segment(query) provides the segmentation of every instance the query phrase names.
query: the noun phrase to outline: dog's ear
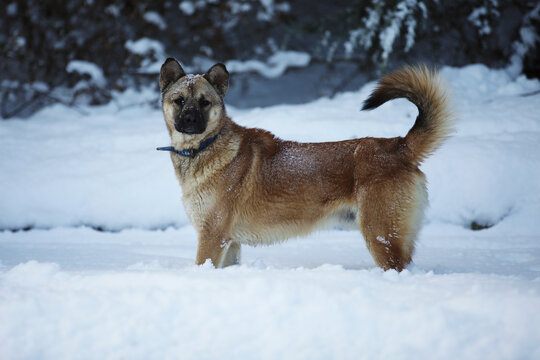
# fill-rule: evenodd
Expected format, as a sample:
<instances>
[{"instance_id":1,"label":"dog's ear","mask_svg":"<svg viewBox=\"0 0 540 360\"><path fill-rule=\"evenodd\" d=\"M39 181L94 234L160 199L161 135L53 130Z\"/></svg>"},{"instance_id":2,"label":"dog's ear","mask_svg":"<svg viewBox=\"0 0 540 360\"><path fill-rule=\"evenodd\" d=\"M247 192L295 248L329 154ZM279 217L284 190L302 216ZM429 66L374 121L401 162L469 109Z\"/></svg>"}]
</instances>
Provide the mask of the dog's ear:
<instances>
[{"instance_id":1,"label":"dog's ear","mask_svg":"<svg viewBox=\"0 0 540 360\"><path fill-rule=\"evenodd\" d=\"M160 89L162 93L168 85L176 81L182 77L186 75L180 64L173 58L168 58L164 63L161 68L160 75Z\"/></svg>"},{"instance_id":2,"label":"dog's ear","mask_svg":"<svg viewBox=\"0 0 540 360\"><path fill-rule=\"evenodd\" d=\"M229 77L229 73L226 68L224 64L218 63L213 66L204 74L204 78L215 88L222 97L226 94L228 87Z\"/></svg>"}]
</instances>

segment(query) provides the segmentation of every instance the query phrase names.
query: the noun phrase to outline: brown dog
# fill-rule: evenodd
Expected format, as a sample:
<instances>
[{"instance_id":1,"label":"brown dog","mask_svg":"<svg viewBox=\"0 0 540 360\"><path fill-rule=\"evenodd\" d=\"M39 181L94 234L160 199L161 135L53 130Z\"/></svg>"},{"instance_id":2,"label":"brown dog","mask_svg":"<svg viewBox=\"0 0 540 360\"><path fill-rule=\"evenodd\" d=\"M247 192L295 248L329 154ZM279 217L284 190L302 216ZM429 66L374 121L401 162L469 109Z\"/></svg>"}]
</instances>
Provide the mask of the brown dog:
<instances>
[{"instance_id":1,"label":"brown dog","mask_svg":"<svg viewBox=\"0 0 540 360\"><path fill-rule=\"evenodd\" d=\"M209 258L216 268L238 263L240 258L240 244L269 244L308 233L329 220L352 224L361 229L375 262L384 269L402 270L411 260L415 241L427 202L426 179L417 166L436 149L450 133L449 116L444 93L439 87L436 74L423 67L407 67L385 77L364 104L364 109L374 109L389 100L405 97L420 109L415 124L405 137L388 138L367 138L325 143L301 143L281 140L267 131L239 126L226 115L223 99L228 87L229 74L223 64L216 64L203 75L187 75L176 60L169 58L161 68L160 85L164 118L171 138L171 146L160 150L171 150L171 159L183 192L183 201L187 215L199 234L196 264L202 264Z\"/></svg>"}]
</instances>

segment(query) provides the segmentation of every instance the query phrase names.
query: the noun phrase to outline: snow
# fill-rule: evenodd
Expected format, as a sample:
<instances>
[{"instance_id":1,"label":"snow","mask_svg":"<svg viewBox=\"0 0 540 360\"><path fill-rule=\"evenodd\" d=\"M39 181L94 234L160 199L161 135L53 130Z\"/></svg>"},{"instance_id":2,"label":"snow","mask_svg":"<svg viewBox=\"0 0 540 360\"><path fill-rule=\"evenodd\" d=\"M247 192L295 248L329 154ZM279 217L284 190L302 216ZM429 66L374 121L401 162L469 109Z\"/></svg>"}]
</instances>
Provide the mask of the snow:
<instances>
[{"instance_id":1,"label":"snow","mask_svg":"<svg viewBox=\"0 0 540 360\"><path fill-rule=\"evenodd\" d=\"M392 51L393 45L400 32L403 25L406 25L406 42L404 50L406 52L411 49L414 44L415 38L416 21L414 17L414 13L417 8L421 10L424 18L427 16L425 5L417 0L405 0L400 2L395 6L395 10L388 15L385 19L387 27L380 32L379 39L383 51L381 57L383 61L387 60Z\"/></svg>"},{"instance_id":2,"label":"snow","mask_svg":"<svg viewBox=\"0 0 540 360\"><path fill-rule=\"evenodd\" d=\"M263 6L264 10L257 13L257 19L260 21L270 21L272 18L274 14L274 1L272 0L260 0L261 5Z\"/></svg>"},{"instance_id":3,"label":"snow","mask_svg":"<svg viewBox=\"0 0 540 360\"><path fill-rule=\"evenodd\" d=\"M257 12L257 20L262 21L270 21L274 16L276 12L286 13L290 12L290 4L287 2L281 2L275 3L274 0L258 0L262 6L262 10Z\"/></svg>"},{"instance_id":4,"label":"snow","mask_svg":"<svg viewBox=\"0 0 540 360\"><path fill-rule=\"evenodd\" d=\"M269 247L242 247L242 265L220 270L194 265L197 237L182 208L181 193L168 157L154 148L170 144L156 95L151 89L124 92L108 105L84 108L87 116L61 105L50 106L30 118L0 122L0 229L0 276L0 359L110 358L159 359L259 358L264 359L377 359L400 358L429 359L540 359L540 229L537 225L540 213L540 82L475 64L462 68L443 68L442 74L449 84L458 118L455 135L421 167L427 176L430 203L412 266L401 273L376 268L359 232L335 229L316 232L310 236ZM360 112L361 103L375 86L371 83L355 91L301 105L285 105L245 110L228 108L229 115L241 125L266 128L282 138L304 141L330 141L365 136L403 136L415 121L416 109L405 100L393 101L371 112ZM472 222L492 227L479 231L470 230ZM32 226L29 231L8 231Z\"/></svg>"},{"instance_id":5,"label":"snow","mask_svg":"<svg viewBox=\"0 0 540 360\"><path fill-rule=\"evenodd\" d=\"M16 37L15 41L17 48L21 48L25 46L26 44L26 38L22 37L18 36L20 37Z\"/></svg>"},{"instance_id":6,"label":"snow","mask_svg":"<svg viewBox=\"0 0 540 360\"><path fill-rule=\"evenodd\" d=\"M202 77L202 75L198 74L186 74L182 80L182 86L183 88L188 87L194 84L198 79Z\"/></svg>"},{"instance_id":7,"label":"snow","mask_svg":"<svg viewBox=\"0 0 540 360\"><path fill-rule=\"evenodd\" d=\"M117 17L119 16L121 12L121 8L119 6L111 4L105 8L105 12L115 17Z\"/></svg>"},{"instance_id":8,"label":"snow","mask_svg":"<svg viewBox=\"0 0 540 360\"><path fill-rule=\"evenodd\" d=\"M141 38L135 41L131 40L126 41L125 46L127 50L134 54L136 54L144 57L138 70L139 73L148 74L159 74L161 66L166 58L163 45L160 41L148 38Z\"/></svg>"},{"instance_id":9,"label":"snow","mask_svg":"<svg viewBox=\"0 0 540 360\"><path fill-rule=\"evenodd\" d=\"M16 2L13 2L6 6L6 14L9 16L16 16L18 11L18 6Z\"/></svg>"},{"instance_id":10,"label":"snow","mask_svg":"<svg viewBox=\"0 0 540 360\"><path fill-rule=\"evenodd\" d=\"M432 273L384 272L375 269L345 270L340 266L326 265L311 269L278 269L241 266L219 271L207 267L159 268L149 267L122 271L79 273L62 271L56 264L31 262L16 266L2 274L2 305L0 312L2 319L18 318L0 326L0 336L3 340L3 354L8 358L56 358L95 357L149 359L214 359L218 357L276 359L373 359L400 358L455 359L455 357L475 359L536 358L539 354L537 328L537 291L531 291L529 281L507 277L466 274L440 277Z\"/></svg>"},{"instance_id":11,"label":"snow","mask_svg":"<svg viewBox=\"0 0 540 360\"><path fill-rule=\"evenodd\" d=\"M484 19L488 14L488 10L484 7L478 7L473 10L468 17L469 21L478 28L479 35L489 35L492 31L488 21Z\"/></svg>"},{"instance_id":12,"label":"snow","mask_svg":"<svg viewBox=\"0 0 540 360\"><path fill-rule=\"evenodd\" d=\"M135 54L142 55L148 54L153 51L156 54L160 55L164 53L164 48L161 42L153 39L145 38L141 38L135 41L131 40L126 41L125 45L126 49Z\"/></svg>"},{"instance_id":13,"label":"snow","mask_svg":"<svg viewBox=\"0 0 540 360\"><path fill-rule=\"evenodd\" d=\"M247 12L251 10L251 4L247 3L240 2L236 2L232 1L234 2L229 2L230 10L231 14L235 15ZM234 21L236 24L236 19Z\"/></svg>"},{"instance_id":14,"label":"snow","mask_svg":"<svg viewBox=\"0 0 540 360\"><path fill-rule=\"evenodd\" d=\"M248 72L252 71L257 72L261 75L270 78L278 77L284 74L289 67L303 67L308 65L311 59L310 55L306 53L294 51L278 51L269 57L267 63L257 60L246 60L248 61L231 60L226 62L226 66L229 72L233 73L238 72Z\"/></svg>"},{"instance_id":15,"label":"snow","mask_svg":"<svg viewBox=\"0 0 540 360\"><path fill-rule=\"evenodd\" d=\"M149 11L145 13L144 14L143 18L149 23L153 24L159 28L160 30L164 30L168 27L167 26L164 20L160 14L158 12L154 11Z\"/></svg>"},{"instance_id":16,"label":"snow","mask_svg":"<svg viewBox=\"0 0 540 360\"><path fill-rule=\"evenodd\" d=\"M497 9L499 5L497 0L489 0L489 6L483 6L475 8L470 14L467 19L478 29L478 35L485 36L491 34L492 30L490 25L490 21L494 21L490 18L497 18L501 15Z\"/></svg>"},{"instance_id":17,"label":"snow","mask_svg":"<svg viewBox=\"0 0 540 360\"><path fill-rule=\"evenodd\" d=\"M536 25L540 19L540 2L528 13L524 16L521 27L519 31L520 35L520 39L514 42L512 46L514 53L511 57L509 69L513 75L521 74L523 67L523 60L527 53L540 42L540 38L537 34Z\"/></svg>"},{"instance_id":18,"label":"snow","mask_svg":"<svg viewBox=\"0 0 540 360\"><path fill-rule=\"evenodd\" d=\"M373 38L381 20L381 15L377 8L367 7L366 9L367 13L366 17L362 19L363 26L360 28L351 30L349 34L349 39L344 43L345 53L347 57L351 57L356 47L359 45L365 49L369 49L371 47Z\"/></svg>"},{"instance_id":19,"label":"snow","mask_svg":"<svg viewBox=\"0 0 540 360\"><path fill-rule=\"evenodd\" d=\"M105 78L102 70L99 66L94 63L86 61L80 60L71 60L66 67L66 71L69 73L75 72L76 73L89 75L91 79L91 82L100 87L105 86L106 82L106 78Z\"/></svg>"},{"instance_id":20,"label":"snow","mask_svg":"<svg viewBox=\"0 0 540 360\"><path fill-rule=\"evenodd\" d=\"M192 1L182 1L179 5L179 9L186 15L190 16L191 15L195 12L196 8Z\"/></svg>"}]
</instances>

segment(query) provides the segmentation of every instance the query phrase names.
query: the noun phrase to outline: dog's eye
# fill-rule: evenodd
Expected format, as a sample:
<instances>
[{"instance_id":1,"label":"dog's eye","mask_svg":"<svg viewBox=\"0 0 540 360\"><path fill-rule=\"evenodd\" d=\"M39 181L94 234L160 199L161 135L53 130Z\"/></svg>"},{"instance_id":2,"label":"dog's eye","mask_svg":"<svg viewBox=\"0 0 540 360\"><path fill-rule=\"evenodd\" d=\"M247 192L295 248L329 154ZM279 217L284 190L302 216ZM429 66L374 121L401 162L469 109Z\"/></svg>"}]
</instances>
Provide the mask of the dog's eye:
<instances>
[{"instance_id":1,"label":"dog's eye","mask_svg":"<svg viewBox=\"0 0 540 360\"><path fill-rule=\"evenodd\" d=\"M179 106L182 107L184 104L184 99L181 95L180 97L174 100L174 103Z\"/></svg>"},{"instance_id":2,"label":"dog's eye","mask_svg":"<svg viewBox=\"0 0 540 360\"><path fill-rule=\"evenodd\" d=\"M205 107L211 104L210 103L208 100L207 100L203 98L202 97L199 101L200 108L201 107Z\"/></svg>"}]
</instances>

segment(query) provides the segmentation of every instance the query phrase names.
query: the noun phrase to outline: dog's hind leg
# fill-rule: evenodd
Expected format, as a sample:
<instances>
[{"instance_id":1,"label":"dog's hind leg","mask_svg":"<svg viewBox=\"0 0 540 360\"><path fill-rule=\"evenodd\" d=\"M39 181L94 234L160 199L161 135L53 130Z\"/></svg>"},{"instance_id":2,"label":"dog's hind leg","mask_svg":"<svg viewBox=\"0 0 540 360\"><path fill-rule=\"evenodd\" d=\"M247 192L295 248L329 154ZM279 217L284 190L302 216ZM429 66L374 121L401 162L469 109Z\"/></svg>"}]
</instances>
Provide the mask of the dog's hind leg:
<instances>
[{"instance_id":1,"label":"dog's hind leg","mask_svg":"<svg viewBox=\"0 0 540 360\"><path fill-rule=\"evenodd\" d=\"M415 176L412 182L409 176L405 179L396 178L374 184L364 189L359 196L359 205L360 209L359 224L366 241L367 246L377 265L385 270L392 269L399 271L403 270L405 266L411 262L416 238L427 201L427 194L422 173L420 176Z\"/></svg>"}]
</instances>

